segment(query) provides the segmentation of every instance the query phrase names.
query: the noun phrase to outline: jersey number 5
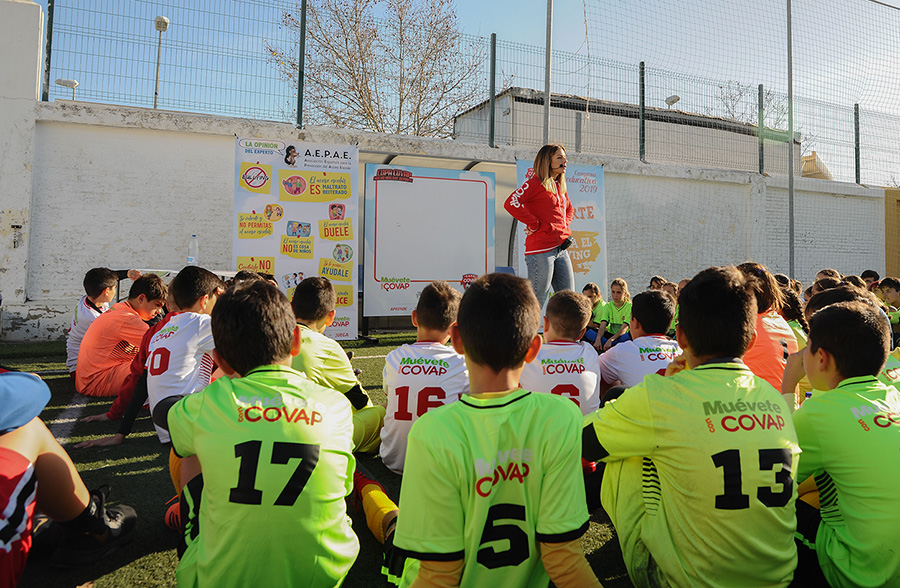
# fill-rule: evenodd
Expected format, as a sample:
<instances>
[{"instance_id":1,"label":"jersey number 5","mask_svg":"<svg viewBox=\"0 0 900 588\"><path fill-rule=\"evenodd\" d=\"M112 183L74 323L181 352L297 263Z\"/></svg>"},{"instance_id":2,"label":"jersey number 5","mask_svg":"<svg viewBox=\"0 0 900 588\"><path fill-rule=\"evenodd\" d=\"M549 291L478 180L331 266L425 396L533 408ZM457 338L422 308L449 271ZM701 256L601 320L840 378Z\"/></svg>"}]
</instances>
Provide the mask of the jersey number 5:
<instances>
[{"instance_id":1,"label":"jersey number 5","mask_svg":"<svg viewBox=\"0 0 900 588\"><path fill-rule=\"evenodd\" d=\"M524 506L505 503L500 503L490 507L481 539L481 544L494 541L503 541L508 545L508 549L501 551L496 551L493 547L487 546L480 549L477 553L477 562L489 569L511 566L516 566L527 560L530 555L528 535L517 524L497 524L497 520L526 521L526 512Z\"/></svg>"},{"instance_id":2,"label":"jersey number 5","mask_svg":"<svg viewBox=\"0 0 900 588\"><path fill-rule=\"evenodd\" d=\"M442 406L446 395L445 391L440 387L424 387L416 394L417 400L416 417L422 416L429 410ZM398 421L410 421L414 418L410 411L409 400L410 386L400 386L395 389L397 396L398 408L394 415L394 419Z\"/></svg>"},{"instance_id":3,"label":"jersey number 5","mask_svg":"<svg viewBox=\"0 0 900 588\"><path fill-rule=\"evenodd\" d=\"M769 487L757 487L757 499L767 507L781 507L786 506L792 496L793 488L793 480L791 476L791 451L785 447L774 449L762 449L758 450L760 471L773 470L776 464L781 464L781 469L775 475L775 482L781 485L781 491L776 493ZM749 496L742 492L742 477L740 453L738 449L730 449L711 456L716 468L723 468L724 493L715 497L715 508L722 510L736 510L749 508Z\"/></svg>"},{"instance_id":4,"label":"jersey number 5","mask_svg":"<svg viewBox=\"0 0 900 588\"><path fill-rule=\"evenodd\" d=\"M275 501L273 505L293 506L309 479L318 461L319 445L283 442L274 442L270 464L283 465L296 458L300 461L287 483ZM230 489L229 501L233 503L257 505L262 504L262 491L255 488L256 479L262 445L262 441L248 441L234 446L234 454L240 461L237 487Z\"/></svg>"}]
</instances>

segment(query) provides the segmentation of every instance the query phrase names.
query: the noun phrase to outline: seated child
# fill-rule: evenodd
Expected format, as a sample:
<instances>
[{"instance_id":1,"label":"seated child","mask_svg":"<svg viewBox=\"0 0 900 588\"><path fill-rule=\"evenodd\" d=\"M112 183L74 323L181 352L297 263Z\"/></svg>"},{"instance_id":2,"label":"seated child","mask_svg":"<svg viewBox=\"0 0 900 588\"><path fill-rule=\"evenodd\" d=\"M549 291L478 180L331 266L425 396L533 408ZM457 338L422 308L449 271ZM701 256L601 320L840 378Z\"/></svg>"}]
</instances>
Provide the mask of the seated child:
<instances>
[{"instance_id":1,"label":"seated child","mask_svg":"<svg viewBox=\"0 0 900 588\"><path fill-rule=\"evenodd\" d=\"M579 457L581 412L571 401L551 394L537 394L518 388L523 363L535 359L542 345L538 332L541 311L529 281L507 274L484 275L469 286L460 302L458 324L450 328L453 347L466 356L471 390L458 401L422 415L411 429L404 472L399 514L392 544L410 558L402 571L401 587L414 580L424 586L547 586L549 577L559 588L600 586L583 555L579 538L589 526Z\"/></svg>"},{"instance_id":2,"label":"seated child","mask_svg":"<svg viewBox=\"0 0 900 588\"><path fill-rule=\"evenodd\" d=\"M664 376L668 366L681 352L677 342L669 338L664 334L672 322L674 316L675 300L662 290L649 290L635 296L632 302L631 320L629 324L632 340L623 342L599 356L599 369L602 380L600 387L603 394L611 387L620 385L628 388L641 383L646 375L656 373Z\"/></svg>"},{"instance_id":3,"label":"seated child","mask_svg":"<svg viewBox=\"0 0 900 588\"><path fill-rule=\"evenodd\" d=\"M550 393L570 398L581 410L584 416L598 409L600 400L598 355L589 343L579 342L591 313L590 301L584 296L571 291L561 291L552 296L547 305L544 320L544 344L535 360L524 365L519 382L522 388L536 392Z\"/></svg>"},{"instance_id":4,"label":"seated child","mask_svg":"<svg viewBox=\"0 0 900 588\"><path fill-rule=\"evenodd\" d=\"M208 385L214 368L212 353L214 346L210 315L217 299L225 290L225 283L212 272L197 266L186 266L175 276L169 287L175 302L180 311L169 313L159 326L155 326L156 334L148 341L146 366L147 372L147 390L151 413L159 401L170 396L184 396L200 391ZM157 426L156 431L161 442L166 443L170 441L169 432Z\"/></svg>"},{"instance_id":5,"label":"seated child","mask_svg":"<svg viewBox=\"0 0 900 588\"><path fill-rule=\"evenodd\" d=\"M51 552L50 563L57 567L70 568L93 564L105 558L112 552L132 539L136 520L136 513L130 506L121 505L106 507L106 491L88 491L69 456L38 417L51 397L46 384L32 374L10 372L0 375L0 586L16 586L23 572L32 543L35 507L60 526L59 542Z\"/></svg>"},{"instance_id":6,"label":"seated child","mask_svg":"<svg viewBox=\"0 0 900 588\"><path fill-rule=\"evenodd\" d=\"M652 374L586 419L583 441L583 459L605 461L600 500L615 526L630 577L635 586L788 586L798 559L793 535L796 528L794 479L799 449L787 406L777 390L751 372L741 359L753 336L756 311L754 292L744 276L732 266L706 269L693 278L680 294L680 321L676 334L685 359L670 365L670 377ZM679 371L674 367L685 362L691 368Z\"/></svg>"},{"instance_id":7,"label":"seated child","mask_svg":"<svg viewBox=\"0 0 900 588\"><path fill-rule=\"evenodd\" d=\"M455 401L468 390L468 375L464 358L447 345L450 326L455 322L461 294L442 281L431 283L422 290L415 309L412 313L412 321L417 330L417 343L403 345L388 354L383 371L384 390L387 398L387 410L381 435L380 455L384 464L395 473L402 474L407 444L407 437L412 424L425 412Z\"/></svg>"},{"instance_id":8,"label":"seated child","mask_svg":"<svg viewBox=\"0 0 900 588\"><path fill-rule=\"evenodd\" d=\"M380 442L379 434L384 422L385 407L373 405L368 395L359 382L345 351L336 341L324 335L324 330L333 323L335 314L336 294L333 286L327 278L317 276L304 279L296 288L291 302L302 337L301 352L293 359L292 368L305 373L314 383L339 391L348 397L353 407L353 427L354 451L369 452L377 450Z\"/></svg>"},{"instance_id":9,"label":"seated child","mask_svg":"<svg viewBox=\"0 0 900 588\"><path fill-rule=\"evenodd\" d=\"M583 287L582 294L590 300L592 311L583 339L593 344L597 338L604 308L604 304L600 288L596 283L590 282Z\"/></svg>"},{"instance_id":10,"label":"seated child","mask_svg":"<svg viewBox=\"0 0 900 588\"><path fill-rule=\"evenodd\" d=\"M795 577L809 580L810 585L824 585L822 573L828 585L837 588L853 586L900 586L900 528L897 524L900 500L897 490L900 478L900 392L876 379L888 355L889 329L872 304L853 300L828 306L811 315L809 336L803 357L806 374L817 392L794 413L793 419L802 452L797 473L798 482L814 477L800 485L801 500L797 501L799 563ZM817 487L819 498L810 500L804 492Z\"/></svg>"},{"instance_id":11,"label":"seated child","mask_svg":"<svg viewBox=\"0 0 900 588\"><path fill-rule=\"evenodd\" d=\"M351 406L346 397L315 384L289 366L302 341L290 304L278 288L260 280L224 292L213 308L211 325L215 343L214 360L227 374L241 377L221 377L203 390L184 397L170 397L160 401L153 412L154 423L170 431L173 447L178 456L197 456L203 473L192 479L184 489L181 520L184 524L182 553L177 572L178 586L298 586L320 588L339 586L357 557L359 545L346 512L345 496L351 491L355 461L351 451Z\"/></svg>"},{"instance_id":12,"label":"seated child","mask_svg":"<svg viewBox=\"0 0 900 588\"><path fill-rule=\"evenodd\" d=\"M792 330L779 312L784 304L784 298L777 281L765 267L755 262L746 262L736 267L752 280L757 305L756 336L744 355L744 361L754 374L763 378L778 390L781 390L784 372L788 356L798 350L797 340Z\"/></svg>"},{"instance_id":13,"label":"seated child","mask_svg":"<svg viewBox=\"0 0 900 588\"><path fill-rule=\"evenodd\" d=\"M116 272L107 268L93 268L86 273L82 284L86 293L79 302L76 308L67 334L66 343L67 356L66 365L72 378L75 378L78 354L81 342L88 328L95 318L109 309L109 304L115 297L119 279L126 277L136 280L142 274L137 270L125 270Z\"/></svg>"},{"instance_id":14,"label":"seated child","mask_svg":"<svg viewBox=\"0 0 900 588\"><path fill-rule=\"evenodd\" d=\"M151 320L161 312L166 300L166 286L160 277L154 274L139 277L131 287L128 300L117 304L110 310L97 317L89 327L82 340L79 353L75 380L77 392L90 396L115 396L129 373L131 361L137 353L142 338L149 327L145 321Z\"/></svg>"},{"instance_id":15,"label":"seated child","mask_svg":"<svg viewBox=\"0 0 900 588\"><path fill-rule=\"evenodd\" d=\"M612 281L610 288L611 300L605 304L599 330L600 338L594 342L594 347L599 351L606 351L616 344L627 339L628 331L628 325L630 321L631 306L630 295L627 284L623 278L617 278Z\"/></svg>"}]
</instances>

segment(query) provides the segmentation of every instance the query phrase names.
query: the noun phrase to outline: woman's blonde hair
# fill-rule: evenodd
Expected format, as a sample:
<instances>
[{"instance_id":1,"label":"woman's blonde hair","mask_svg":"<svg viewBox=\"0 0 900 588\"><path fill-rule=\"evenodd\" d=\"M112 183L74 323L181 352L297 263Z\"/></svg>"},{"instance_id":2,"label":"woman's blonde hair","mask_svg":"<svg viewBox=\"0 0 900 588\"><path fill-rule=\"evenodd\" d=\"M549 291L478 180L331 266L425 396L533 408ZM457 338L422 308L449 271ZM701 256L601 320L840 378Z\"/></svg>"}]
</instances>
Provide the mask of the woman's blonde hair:
<instances>
[{"instance_id":1,"label":"woman's blonde hair","mask_svg":"<svg viewBox=\"0 0 900 588\"><path fill-rule=\"evenodd\" d=\"M628 286L625 280L621 278L615 278L611 283L610 287L615 286L620 286L623 291L623 298L625 302L631 301L630 293L628 289Z\"/></svg>"},{"instance_id":2,"label":"woman's blonde hair","mask_svg":"<svg viewBox=\"0 0 900 588\"><path fill-rule=\"evenodd\" d=\"M563 145L558 143L550 143L542 147L538 152L535 158L533 168L533 173L541 182L548 191L555 192L554 178L551 175L551 161L553 156L559 151L566 151ZM559 185L560 187L560 194L568 193L564 173L560 175Z\"/></svg>"}]
</instances>

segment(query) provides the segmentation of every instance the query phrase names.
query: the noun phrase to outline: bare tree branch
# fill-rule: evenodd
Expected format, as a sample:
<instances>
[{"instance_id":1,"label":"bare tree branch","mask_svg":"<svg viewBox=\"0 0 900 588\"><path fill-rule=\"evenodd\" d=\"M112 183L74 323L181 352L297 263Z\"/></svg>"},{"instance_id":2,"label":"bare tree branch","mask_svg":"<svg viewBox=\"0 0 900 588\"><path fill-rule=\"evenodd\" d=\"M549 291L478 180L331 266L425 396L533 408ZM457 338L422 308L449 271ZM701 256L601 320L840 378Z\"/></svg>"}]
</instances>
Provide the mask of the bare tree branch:
<instances>
[{"instance_id":1,"label":"bare tree branch","mask_svg":"<svg viewBox=\"0 0 900 588\"><path fill-rule=\"evenodd\" d=\"M452 135L454 115L481 100L480 76L485 55L484 48L465 42L460 32L452 0L308 0L305 81L306 118L315 124L425 136L446 137ZM296 84L298 65L294 49L279 47L267 42L266 46L270 59L286 81ZM295 11L283 13L282 25L299 33L299 5Z\"/></svg>"}]
</instances>

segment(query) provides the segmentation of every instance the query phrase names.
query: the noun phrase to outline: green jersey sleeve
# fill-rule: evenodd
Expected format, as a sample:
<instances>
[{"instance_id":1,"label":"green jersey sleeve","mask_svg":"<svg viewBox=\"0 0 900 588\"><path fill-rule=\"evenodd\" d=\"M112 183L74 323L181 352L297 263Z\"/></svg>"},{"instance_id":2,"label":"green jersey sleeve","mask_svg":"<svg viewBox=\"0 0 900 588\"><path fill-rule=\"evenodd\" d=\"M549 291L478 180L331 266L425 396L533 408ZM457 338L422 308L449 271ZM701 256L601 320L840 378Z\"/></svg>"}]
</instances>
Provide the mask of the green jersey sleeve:
<instances>
[{"instance_id":1,"label":"green jersey sleeve","mask_svg":"<svg viewBox=\"0 0 900 588\"><path fill-rule=\"evenodd\" d=\"M661 376L652 375L647 377L643 383L628 389L618 398L585 418L586 424L591 424L598 441L609 454L608 460L619 460L637 456L652 457L656 446L656 440L653 415L649 401L647 388L648 382Z\"/></svg>"},{"instance_id":2,"label":"green jersey sleeve","mask_svg":"<svg viewBox=\"0 0 900 588\"><path fill-rule=\"evenodd\" d=\"M536 528L536 538L540 541L550 543L560 543L577 539L587 530L588 516L583 477L581 473L581 437L578 425L582 417L580 410L574 403L568 403L562 408L571 409L564 411L570 413L573 425L562 430L552 452L548 451L543 468L544 474Z\"/></svg>"},{"instance_id":3,"label":"green jersey sleeve","mask_svg":"<svg viewBox=\"0 0 900 588\"><path fill-rule=\"evenodd\" d=\"M406 552L415 559L438 561L453 561L464 558L465 540L464 531L466 522L457 481L466 477L460 472L446 471L444 465L455 461L444 459L435 452L435 446L424 439L422 432L432 421L427 413L414 423L410 432L404 467L405 472L417 472L416 476L406 476L401 489L402 519L403 526L398 528L398 536L395 542L403 545ZM443 444L437 448L438 453L448 447Z\"/></svg>"},{"instance_id":4,"label":"green jersey sleeve","mask_svg":"<svg viewBox=\"0 0 900 588\"><path fill-rule=\"evenodd\" d=\"M808 416L810 408L802 406L793 415L793 422L797 435L799 444L802 452L799 458L796 480L798 485L812 475L823 470L824 466L822 459L821 445L816 432Z\"/></svg>"},{"instance_id":5,"label":"green jersey sleeve","mask_svg":"<svg viewBox=\"0 0 900 588\"><path fill-rule=\"evenodd\" d=\"M202 414L203 394L193 394L184 397L172 406L168 414L168 424L174 450L180 457L188 457L196 454L194 443L195 424Z\"/></svg>"}]
</instances>

